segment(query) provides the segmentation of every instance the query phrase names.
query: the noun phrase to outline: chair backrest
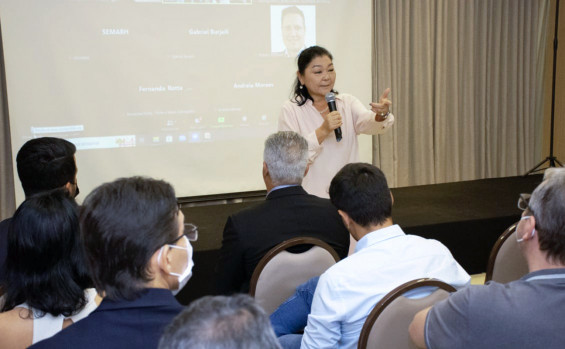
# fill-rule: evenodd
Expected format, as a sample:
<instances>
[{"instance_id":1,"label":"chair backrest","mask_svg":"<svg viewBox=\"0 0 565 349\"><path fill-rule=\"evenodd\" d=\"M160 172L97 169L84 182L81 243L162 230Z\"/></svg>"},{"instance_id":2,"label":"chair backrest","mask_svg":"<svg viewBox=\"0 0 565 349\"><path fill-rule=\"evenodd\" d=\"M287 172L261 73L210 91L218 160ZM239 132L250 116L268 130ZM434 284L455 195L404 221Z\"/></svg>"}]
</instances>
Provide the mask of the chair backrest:
<instances>
[{"instance_id":1,"label":"chair backrest","mask_svg":"<svg viewBox=\"0 0 565 349\"><path fill-rule=\"evenodd\" d=\"M519 279L523 276L528 273L528 267L525 259L521 252L515 237L518 222L506 229L498 239L491 251L487 265L487 269L485 278L485 282L492 280L501 283L505 283Z\"/></svg>"},{"instance_id":2,"label":"chair backrest","mask_svg":"<svg viewBox=\"0 0 565 349\"><path fill-rule=\"evenodd\" d=\"M375 306L367 318L361 331L358 344L358 348L362 349L369 348L393 348L398 349L411 348L417 348L410 338L408 328L416 313L421 310L432 305L441 300L447 298L450 293L455 291L455 288L448 284L436 279L426 278L409 281L399 286L383 297ZM414 294L420 291L425 292L425 291L432 292L428 295L420 298L408 298L407 292Z\"/></svg>"},{"instance_id":3,"label":"chair backrest","mask_svg":"<svg viewBox=\"0 0 565 349\"><path fill-rule=\"evenodd\" d=\"M332 247L319 239L307 237L298 237L287 240L272 248L260 261L255 269L250 282L250 295L254 297L267 313L271 314L278 306L295 292L296 287L314 277L320 275L339 260L339 256ZM289 253L286 249L298 245L313 245L310 249L302 253Z\"/></svg>"}]
</instances>

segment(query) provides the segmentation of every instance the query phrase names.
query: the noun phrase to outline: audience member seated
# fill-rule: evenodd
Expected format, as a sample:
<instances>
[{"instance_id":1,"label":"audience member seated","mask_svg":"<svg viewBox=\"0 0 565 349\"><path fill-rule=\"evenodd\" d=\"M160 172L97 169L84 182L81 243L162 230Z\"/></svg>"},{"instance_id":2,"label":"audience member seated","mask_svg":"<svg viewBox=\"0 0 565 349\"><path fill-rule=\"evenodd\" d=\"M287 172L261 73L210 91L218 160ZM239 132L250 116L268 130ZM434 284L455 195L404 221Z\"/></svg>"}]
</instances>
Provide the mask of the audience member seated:
<instances>
[{"instance_id":1,"label":"audience member seated","mask_svg":"<svg viewBox=\"0 0 565 349\"><path fill-rule=\"evenodd\" d=\"M184 216L177 205L174 189L167 182L146 178L134 177L120 179L97 187L85 199L80 211L81 236L90 273L97 290L104 298L99 307L84 319L47 340L42 341L31 348L156 348L165 327L183 309L175 299L171 290L180 290L190 277L192 268L192 248L189 242L190 236L194 240L196 231L185 231Z\"/></svg>"},{"instance_id":2,"label":"audience member seated","mask_svg":"<svg viewBox=\"0 0 565 349\"><path fill-rule=\"evenodd\" d=\"M0 338L0 348L26 348L32 344L51 336L88 315L97 306L95 302L96 292L92 287L92 282L88 275L80 242L78 212L77 204L63 189L32 195L20 205L9 224L6 266L6 280L3 285L5 292L5 303L0 314L0 326L2 334Z\"/></svg>"},{"instance_id":3,"label":"audience member seated","mask_svg":"<svg viewBox=\"0 0 565 349\"><path fill-rule=\"evenodd\" d=\"M422 348L563 348L565 341L565 326L562 320L565 309L565 168L547 169L545 179L533 192L527 204L518 206L526 208L516 229L516 237L528 265L530 273L518 280L505 284L491 282L485 285L474 285L453 294L447 299L418 313L410 326L410 334L414 342Z\"/></svg>"},{"instance_id":4,"label":"audience member seated","mask_svg":"<svg viewBox=\"0 0 565 349\"><path fill-rule=\"evenodd\" d=\"M63 139L48 137L43 137L30 140L25 143L18 152L16 158L18 174L26 197L45 191L48 191L59 188L66 188L72 197L76 197L79 192L76 176L77 170L74 156L76 149L73 144ZM4 278L5 271L4 268L7 252L7 234L10 218L0 222L0 281Z\"/></svg>"},{"instance_id":5,"label":"audience member seated","mask_svg":"<svg viewBox=\"0 0 565 349\"><path fill-rule=\"evenodd\" d=\"M283 241L296 237L313 237L324 241L334 248L341 258L346 257L349 249L349 235L335 209L328 200L307 194L301 185L304 176L308 170L308 145L306 140L296 132L284 131L269 136L265 143L263 169L263 178L268 192L265 202L235 214L228 218L224 231L217 276L218 293L248 292L250 280L254 270L261 258L272 248ZM289 251L293 252L303 252L306 248L300 247Z\"/></svg>"},{"instance_id":6,"label":"audience member seated","mask_svg":"<svg viewBox=\"0 0 565 349\"><path fill-rule=\"evenodd\" d=\"M296 294L284 303L271 317L273 326L284 348L356 348L362 327L369 313L380 299L396 287L410 280L427 277L437 278L458 288L469 285L470 277L455 260L447 248L438 241L405 234L398 225L394 225L391 217L393 199L384 174L376 167L368 164L354 163L343 167L333 179L330 186L330 199L337 209L353 238L358 241L354 254L332 266L317 280L313 279L299 287ZM303 335L290 334L306 324ZM413 298L424 294L411 294Z\"/></svg>"},{"instance_id":7,"label":"audience member seated","mask_svg":"<svg viewBox=\"0 0 565 349\"><path fill-rule=\"evenodd\" d=\"M280 347L268 320L267 316L260 306L250 296L239 294L232 296L209 296L201 298L191 303L189 307L181 312L166 329L159 344L159 349L279 349Z\"/></svg>"}]
</instances>

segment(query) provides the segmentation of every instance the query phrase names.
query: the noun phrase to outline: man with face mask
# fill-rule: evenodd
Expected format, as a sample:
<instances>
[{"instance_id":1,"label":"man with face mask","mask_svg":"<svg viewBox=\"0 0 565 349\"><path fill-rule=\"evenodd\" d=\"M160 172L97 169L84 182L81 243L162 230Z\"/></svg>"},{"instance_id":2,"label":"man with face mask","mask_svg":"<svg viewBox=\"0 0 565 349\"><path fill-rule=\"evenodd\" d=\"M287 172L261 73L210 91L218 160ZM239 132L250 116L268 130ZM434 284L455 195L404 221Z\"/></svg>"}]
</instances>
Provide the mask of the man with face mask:
<instances>
[{"instance_id":1,"label":"man with face mask","mask_svg":"<svg viewBox=\"0 0 565 349\"><path fill-rule=\"evenodd\" d=\"M565 341L565 326L562 319L565 308L565 168L551 168L546 170L543 182L535 189L528 201L520 197L518 207L523 210L522 216L516 227L515 235L522 253L528 265L529 273L518 280L503 284L491 281L485 285L474 285L453 294L447 299L417 313L409 329L412 340L419 348L563 348Z\"/></svg>"},{"instance_id":2,"label":"man with face mask","mask_svg":"<svg viewBox=\"0 0 565 349\"><path fill-rule=\"evenodd\" d=\"M77 183L77 168L75 158L76 149L75 145L61 138L47 137L42 137L29 140L20 148L16 157L18 175L22 185L26 198L44 192L59 188L64 188L74 197L78 196L79 191ZM7 236L8 226L11 219L9 218L0 222L0 281L4 278L5 271L4 269L7 252Z\"/></svg>"},{"instance_id":3,"label":"man with face mask","mask_svg":"<svg viewBox=\"0 0 565 349\"><path fill-rule=\"evenodd\" d=\"M163 181L139 177L117 179L113 182L104 184L93 190L85 199L80 212L81 235L89 269L98 293L105 296L99 307L86 318L70 326L53 337L31 347L36 348L156 348L160 337L165 327L183 308L172 295L184 287L192 274L192 248L190 241L197 240L196 226L184 223L184 215L178 208L174 190L171 185Z\"/></svg>"}]
</instances>

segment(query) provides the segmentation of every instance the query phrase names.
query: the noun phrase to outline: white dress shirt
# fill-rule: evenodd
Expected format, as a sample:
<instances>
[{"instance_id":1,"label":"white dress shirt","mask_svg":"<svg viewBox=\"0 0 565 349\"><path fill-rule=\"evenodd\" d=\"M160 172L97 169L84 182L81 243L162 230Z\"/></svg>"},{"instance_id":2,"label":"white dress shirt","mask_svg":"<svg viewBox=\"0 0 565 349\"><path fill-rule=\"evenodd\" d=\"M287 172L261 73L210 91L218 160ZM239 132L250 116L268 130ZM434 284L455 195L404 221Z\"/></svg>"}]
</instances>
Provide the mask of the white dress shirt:
<instances>
[{"instance_id":1,"label":"white dress shirt","mask_svg":"<svg viewBox=\"0 0 565 349\"><path fill-rule=\"evenodd\" d=\"M334 265L321 276L314 295L311 312L302 339L301 348L356 348L361 330L367 316L380 299L399 285L412 280L426 277L437 278L459 289L469 284L471 278L455 260L447 248L438 241L405 234L397 224L369 233L357 242L355 253Z\"/></svg>"}]
</instances>

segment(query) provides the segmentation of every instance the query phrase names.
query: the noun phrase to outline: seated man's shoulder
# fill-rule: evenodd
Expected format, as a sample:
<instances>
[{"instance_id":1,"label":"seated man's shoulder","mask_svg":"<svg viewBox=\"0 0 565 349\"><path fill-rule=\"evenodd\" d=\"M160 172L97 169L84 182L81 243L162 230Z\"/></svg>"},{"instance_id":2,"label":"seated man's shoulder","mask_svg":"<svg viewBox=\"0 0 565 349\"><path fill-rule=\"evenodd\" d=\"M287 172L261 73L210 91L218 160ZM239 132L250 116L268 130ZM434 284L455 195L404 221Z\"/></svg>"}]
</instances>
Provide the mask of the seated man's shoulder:
<instances>
[{"instance_id":1,"label":"seated man's shoulder","mask_svg":"<svg viewBox=\"0 0 565 349\"><path fill-rule=\"evenodd\" d=\"M540 289L534 284L522 279L504 284L493 282L484 285L472 285L454 293L448 298L434 305L426 319L425 336L429 346L436 347L459 347L463 348L486 347L495 347L514 348L518 347L561 348L565 336L563 331L555 331L554 327L547 325L557 323L562 317L563 292L548 293Z\"/></svg>"},{"instance_id":2,"label":"seated man's shoulder","mask_svg":"<svg viewBox=\"0 0 565 349\"><path fill-rule=\"evenodd\" d=\"M335 264L328 268L322 275L325 280L329 282L332 281L337 284L341 284L345 279L350 279L365 278L361 273L352 273L352 270L357 270L361 267L366 266L366 260L362 259L359 254L353 254L342 259Z\"/></svg>"},{"instance_id":3,"label":"seated man's shoulder","mask_svg":"<svg viewBox=\"0 0 565 349\"><path fill-rule=\"evenodd\" d=\"M251 221L274 210L273 209L273 205L267 200L262 201L254 202L244 204L247 205L246 206L230 214L229 219L233 222L244 222Z\"/></svg>"},{"instance_id":4,"label":"seated man's shoulder","mask_svg":"<svg viewBox=\"0 0 565 349\"><path fill-rule=\"evenodd\" d=\"M415 235L407 234L403 238L411 243L412 247L422 251L430 252L434 252L451 255L451 253L447 247L443 243L439 241L434 239L430 239Z\"/></svg>"},{"instance_id":5,"label":"seated man's shoulder","mask_svg":"<svg viewBox=\"0 0 565 349\"><path fill-rule=\"evenodd\" d=\"M8 218L1 221L0 222L0 235L2 236L6 236L8 229L9 224L11 220L11 218Z\"/></svg>"},{"instance_id":6,"label":"seated man's shoulder","mask_svg":"<svg viewBox=\"0 0 565 349\"><path fill-rule=\"evenodd\" d=\"M309 194L306 196L307 200L309 200L313 203L320 204L318 205L332 207L335 211L335 208L329 199L316 196L316 195Z\"/></svg>"},{"instance_id":7,"label":"seated man's shoulder","mask_svg":"<svg viewBox=\"0 0 565 349\"><path fill-rule=\"evenodd\" d=\"M310 205L313 207L318 207L329 212L335 212L337 215L337 210L335 206L332 204L330 200L326 198L322 198L315 195L309 194L302 196L302 202L306 205Z\"/></svg>"},{"instance_id":8,"label":"seated man's shoulder","mask_svg":"<svg viewBox=\"0 0 565 349\"><path fill-rule=\"evenodd\" d=\"M86 318L64 329L53 336L37 343L30 347L33 349L73 347L89 348L90 342L88 338L88 335L91 331L93 327L88 326L91 322L89 317ZM82 329L86 326L86 330Z\"/></svg>"},{"instance_id":9,"label":"seated man's shoulder","mask_svg":"<svg viewBox=\"0 0 565 349\"><path fill-rule=\"evenodd\" d=\"M513 312L518 312L520 308L525 311L527 309L541 309L544 301L550 298L558 297L565 301L565 282L559 286L545 278L551 274L542 274L530 273L520 279L506 283L500 283L493 281L488 282L484 285L470 285L452 294L447 301L453 305L460 305L464 304L473 308L475 313L482 313L492 316L493 309L514 309ZM541 274L540 280L535 278ZM543 293L544 297L539 298Z\"/></svg>"},{"instance_id":10,"label":"seated man's shoulder","mask_svg":"<svg viewBox=\"0 0 565 349\"><path fill-rule=\"evenodd\" d=\"M445 312L461 312L472 318L487 316L492 317L495 312L501 317L505 317L504 310L518 309L523 308L519 305L525 300L519 295L523 284L523 280L518 280L507 284L503 284L495 282L490 282L484 285L470 285L452 294L446 301L439 303L433 307L434 312L440 316L445 315Z\"/></svg>"},{"instance_id":11,"label":"seated man's shoulder","mask_svg":"<svg viewBox=\"0 0 565 349\"><path fill-rule=\"evenodd\" d=\"M245 220L258 217L258 215L265 215L271 213L278 216L282 213L289 214L291 213L308 215L308 212L302 211L306 208L313 210L318 210L330 214L337 215L337 209L332 204L329 199L322 198L309 194L304 195L294 195L274 200L266 200L242 209L234 213L230 217L234 220Z\"/></svg>"},{"instance_id":12,"label":"seated man's shoulder","mask_svg":"<svg viewBox=\"0 0 565 349\"><path fill-rule=\"evenodd\" d=\"M268 205L264 202L260 202L255 204L248 207L246 207L230 215L231 220L245 219L249 217L254 217L259 213L265 210L265 209Z\"/></svg>"}]
</instances>

